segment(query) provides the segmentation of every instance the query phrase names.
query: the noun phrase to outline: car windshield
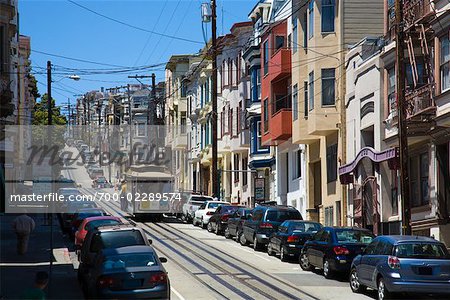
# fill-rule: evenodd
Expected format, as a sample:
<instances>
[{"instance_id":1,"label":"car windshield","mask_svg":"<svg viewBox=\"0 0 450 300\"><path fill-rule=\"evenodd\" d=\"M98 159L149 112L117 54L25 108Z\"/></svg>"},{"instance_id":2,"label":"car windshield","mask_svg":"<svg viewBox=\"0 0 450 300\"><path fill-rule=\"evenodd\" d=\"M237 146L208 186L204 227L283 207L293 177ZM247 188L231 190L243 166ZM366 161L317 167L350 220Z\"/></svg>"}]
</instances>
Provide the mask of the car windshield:
<instances>
[{"instance_id":1,"label":"car windshield","mask_svg":"<svg viewBox=\"0 0 450 300\"><path fill-rule=\"evenodd\" d=\"M74 211L79 209L90 208L95 208L96 206L95 202L88 202L82 201L84 202L69 202L68 206L71 211Z\"/></svg>"},{"instance_id":2,"label":"car windshield","mask_svg":"<svg viewBox=\"0 0 450 300\"><path fill-rule=\"evenodd\" d=\"M144 239L140 232L136 230L122 230L120 231L108 231L99 233L94 236L91 245L91 252L98 252L102 249L111 248L117 248L136 245L145 245Z\"/></svg>"},{"instance_id":3,"label":"car windshield","mask_svg":"<svg viewBox=\"0 0 450 300\"><path fill-rule=\"evenodd\" d=\"M99 210L92 210L94 211L82 212L79 213L77 218L80 219L84 219L88 217L98 216L102 216L104 214L103 211Z\"/></svg>"},{"instance_id":4,"label":"car windshield","mask_svg":"<svg viewBox=\"0 0 450 300\"><path fill-rule=\"evenodd\" d=\"M213 209L214 207L214 209L218 207L218 206L223 204L219 203L209 203L208 206L209 209Z\"/></svg>"},{"instance_id":5,"label":"car windshield","mask_svg":"<svg viewBox=\"0 0 450 300\"><path fill-rule=\"evenodd\" d=\"M440 244L435 243L413 242L415 243L404 243L397 245L394 252L396 257L403 258L416 258L437 259L441 259L448 258L449 255L445 247Z\"/></svg>"},{"instance_id":6,"label":"car windshield","mask_svg":"<svg viewBox=\"0 0 450 300\"><path fill-rule=\"evenodd\" d=\"M292 222L289 227L289 231L292 232L300 232L315 233L319 230L321 229L321 225L317 223L303 222Z\"/></svg>"},{"instance_id":7,"label":"car windshield","mask_svg":"<svg viewBox=\"0 0 450 300\"><path fill-rule=\"evenodd\" d=\"M204 203L204 202L213 200L214 199L205 197L197 196L192 196L191 201L192 202L199 202Z\"/></svg>"},{"instance_id":8,"label":"car windshield","mask_svg":"<svg viewBox=\"0 0 450 300\"><path fill-rule=\"evenodd\" d=\"M192 201L191 204L194 205L199 206L205 203L203 202L205 201Z\"/></svg>"},{"instance_id":9,"label":"car windshield","mask_svg":"<svg viewBox=\"0 0 450 300\"><path fill-rule=\"evenodd\" d=\"M283 221L290 220L301 220L302 218L299 212L295 210L269 210L267 213L266 217L266 221L285 222Z\"/></svg>"},{"instance_id":10,"label":"car windshield","mask_svg":"<svg viewBox=\"0 0 450 300\"><path fill-rule=\"evenodd\" d=\"M105 225L116 225L121 223L120 221L112 219L105 219L101 220L97 220L91 221L90 222L86 224L85 229L86 230L88 231L100 226Z\"/></svg>"},{"instance_id":11,"label":"car windshield","mask_svg":"<svg viewBox=\"0 0 450 300\"><path fill-rule=\"evenodd\" d=\"M374 239L374 235L370 232L366 231L349 229L337 229L336 232L335 230L338 243L359 243L368 244Z\"/></svg>"},{"instance_id":12,"label":"car windshield","mask_svg":"<svg viewBox=\"0 0 450 300\"><path fill-rule=\"evenodd\" d=\"M72 195L76 195L81 194L79 190L75 189L63 189L65 190L60 190L59 193L60 194L64 196Z\"/></svg>"},{"instance_id":13,"label":"car windshield","mask_svg":"<svg viewBox=\"0 0 450 300\"><path fill-rule=\"evenodd\" d=\"M223 206L221 210L221 213L226 214L231 214L238 210L240 208L236 206Z\"/></svg>"},{"instance_id":14,"label":"car windshield","mask_svg":"<svg viewBox=\"0 0 450 300\"><path fill-rule=\"evenodd\" d=\"M137 254L133 253L134 254L127 254L112 256L105 257L103 261L103 267L105 270L114 269L120 269L132 267L137 267L154 266L158 264L154 255L150 253L141 254Z\"/></svg>"}]
</instances>

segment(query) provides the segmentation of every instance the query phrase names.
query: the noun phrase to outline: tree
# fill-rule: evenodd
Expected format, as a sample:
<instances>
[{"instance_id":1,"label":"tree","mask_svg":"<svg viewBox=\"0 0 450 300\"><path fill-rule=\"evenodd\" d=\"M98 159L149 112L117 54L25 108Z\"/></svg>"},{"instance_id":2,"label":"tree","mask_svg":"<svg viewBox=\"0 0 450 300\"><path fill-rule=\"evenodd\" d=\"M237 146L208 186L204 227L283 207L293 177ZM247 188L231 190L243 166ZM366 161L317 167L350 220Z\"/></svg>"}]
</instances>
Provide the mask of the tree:
<instances>
[{"instance_id":1,"label":"tree","mask_svg":"<svg viewBox=\"0 0 450 300\"><path fill-rule=\"evenodd\" d=\"M41 96L38 90L37 85L37 81L34 75L30 74L28 74L29 84L30 92L34 99L37 99L41 97Z\"/></svg>"},{"instance_id":2,"label":"tree","mask_svg":"<svg viewBox=\"0 0 450 300\"><path fill-rule=\"evenodd\" d=\"M41 97L41 101L36 103L34 110L33 119L33 125L48 125L48 118L47 101L48 97L46 93ZM53 97L51 102L52 118L52 125L65 125L67 122L66 116L62 115L59 107L56 107L54 98Z\"/></svg>"},{"instance_id":3,"label":"tree","mask_svg":"<svg viewBox=\"0 0 450 300\"><path fill-rule=\"evenodd\" d=\"M66 126L67 121L65 116L61 114L60 108L55 106L55 99L52 99L51 103L52 115L52 126L48 128L47 126L41 126L49 124L48 123L47 98L48 100L47 93L41 96L41 101L36 103L34 109L32 125L32 132L33 140L32 142L34 146L44 146L51 147L56 146L60 149L64 148L65 141L64 140L64 135L66 131ZM48 140L50 137L50 141Z\"/></svg>"}]
</instances>

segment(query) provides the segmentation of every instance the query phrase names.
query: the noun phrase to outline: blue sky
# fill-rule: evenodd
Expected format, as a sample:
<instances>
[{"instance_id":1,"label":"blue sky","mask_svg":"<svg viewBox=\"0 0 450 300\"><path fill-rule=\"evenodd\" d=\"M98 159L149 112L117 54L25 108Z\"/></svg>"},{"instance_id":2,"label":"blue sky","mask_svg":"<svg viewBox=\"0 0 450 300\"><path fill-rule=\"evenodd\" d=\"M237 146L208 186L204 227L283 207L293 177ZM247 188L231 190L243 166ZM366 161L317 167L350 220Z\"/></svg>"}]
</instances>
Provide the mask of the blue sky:
<instances>
[{"instance_id":1,"label":"blue sky","mask_svg":"<svg viewBox=\"0 0 450 300\"><path fill-rule=\"evenodd\" d=\"M45 1L41 0L19 0L20 33L31 37L32 58L33 71L37 73L38 87L41 93L45 93L46 89L45 69L47 60L51 60L55 67L53 96L59 104L66 102L69 97L73 103L75 99L74 95L84 93L90 90L98 90L128 83L138 83L133 79L128 79L127 76L136 73L83 75L76 71L72 71L81 77L81 81L74 81L61 75L61 68L80 69L110 69L114 67L84 63L45 55L32 51L34 50L74 58L122 66L139 66L163 63L173 54L187 54L196 52L204 45L167 38L130 28L103 18L64 0ZM104 15L138 27L157 32L202 42L203 38L200 11L201 0L143 0L139 1L111 0L95 1L73 0L78 3ZM227 33L234 22L247 21L247 15L258 0L218 0L218 34ZM164 67L159 67L155 71L158 81L164 81ZM209 36L211 24L207 24Z\"/></svg>"}]
</instances>

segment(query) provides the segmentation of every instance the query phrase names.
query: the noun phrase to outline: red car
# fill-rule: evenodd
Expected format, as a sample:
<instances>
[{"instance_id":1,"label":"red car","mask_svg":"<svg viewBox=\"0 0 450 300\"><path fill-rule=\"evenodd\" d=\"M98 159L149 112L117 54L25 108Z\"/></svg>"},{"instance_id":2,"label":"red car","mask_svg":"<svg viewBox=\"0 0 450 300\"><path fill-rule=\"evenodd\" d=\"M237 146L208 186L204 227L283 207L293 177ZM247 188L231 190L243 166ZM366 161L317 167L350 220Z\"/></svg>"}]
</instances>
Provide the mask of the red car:
<instances>
[{"instance_id":1,"label":"red car","mask_svg":"<svg viewBox=\"0 0 450 300\"><path fill-rule=\"evenodd\" d=\"M83 220L75 234L75 245L81 247L88 232L90 230L99 226L106 225L112 225L123 224L122 220L118 217L110 216L97 216L93 217L89 217Z\"/></svg>"}]
</instances>

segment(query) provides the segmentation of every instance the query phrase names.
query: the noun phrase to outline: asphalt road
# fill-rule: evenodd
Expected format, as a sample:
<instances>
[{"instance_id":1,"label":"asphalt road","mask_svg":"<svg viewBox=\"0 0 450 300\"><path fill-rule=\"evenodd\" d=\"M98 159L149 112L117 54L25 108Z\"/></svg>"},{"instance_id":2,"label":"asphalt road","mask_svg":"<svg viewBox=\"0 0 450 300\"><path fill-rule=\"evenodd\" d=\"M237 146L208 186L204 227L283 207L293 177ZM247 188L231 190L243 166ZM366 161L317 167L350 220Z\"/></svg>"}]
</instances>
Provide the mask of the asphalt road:
<instances>
[{"instance_id":1,"label":"asphalt road","mask_svg":"<svg viewBox=\"0 0 450 300\"><path fill-rule=\"evenodd\" d=\"M153 241L153 245L159 255L168 259L165 267L169 273L171 283L172 299L275 299L331 299L335 300L370 299L376 299L376 292L370 289L364 294L355 294L351 291L346 277L337 278L330 280L325 279L320 272L306 272L301 269L297 262L281 262L279 258L269 256L264 252L256 252L251 248L242 246L234 240L230 240L189 224L185 224L176 219L167 217L160 223L130 221L137 226L141 227ZM81 186L81 190L87 194L94 194L96 190L91 187L91 181L84 168L73 166L64 171L63 175L73 179ZM128 218L128 214L120 210L120 204L115 202L102 202L103 208L112 215ZM72 251L71 255L75 268L77 267L76 256ZM113 189L102 189L101 192L113 193ZM402 299L413 299L407 296Z\"/></svg>"}]
</instances>

